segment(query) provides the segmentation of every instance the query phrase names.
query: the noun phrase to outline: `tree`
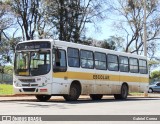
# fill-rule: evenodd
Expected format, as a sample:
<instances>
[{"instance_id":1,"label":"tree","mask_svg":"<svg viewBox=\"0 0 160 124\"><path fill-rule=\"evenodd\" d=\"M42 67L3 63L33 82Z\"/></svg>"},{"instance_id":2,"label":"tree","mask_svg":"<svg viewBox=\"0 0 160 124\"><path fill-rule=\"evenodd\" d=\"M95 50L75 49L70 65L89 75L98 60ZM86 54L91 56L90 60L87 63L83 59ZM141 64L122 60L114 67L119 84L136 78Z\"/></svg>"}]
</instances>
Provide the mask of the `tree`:
<instances>
[{"instance_id":1,"label":"tree","mask_svg":"<svg viewBox=\"0 0 160 124\"><path fill-rule=\"evenodd\" d=\"M105 40L101 42L101 46L99 47L107 49L115 50L116 46L115 48L115 42L111 40L109 40L109 42L106 40Z\"/></svg>"},{"instance_id":2,"label":"tree","mask_svg":"<svg viewBox=\"0 0 160 124\"><path fill-rule=\"evenodd\" d=\"M44 32L44 30L47 24L47 21L46 23L44 17L43 1L41 0L10 0L9 6L10 5L20 27L22 32L23 38L23 40L30 40L35 38L35 34L39 34L38 35L39 38L43 38L45 37Z\"/></svg>"},{"instance_id":3,"label":"tree","mask_svg":"<svg viewBox=\"0 0 160 124\"><path fill-rule=\"evenodd\" d=\"M113 36L109 36L111 37L105 40L101 41L102 42L100 47L108 49L110 49L118 51L123 51L124 47L123 46L124 39L121 37Z\"/></svg>"},{"instance_id":4,"label":"tree","mask_svg":"<svg viewBox=\"0 0 160 124\"><path fill-rule=\"evenodd\" d=\"M148 63L149 71L150 71L159 67L160 63L159 61L155 60L149 60Z\"/></svg>"},{"instance_id":5,"label":"tree","mask_svg":"<svg viewBox=\"0 0 160 124\"><path fill-rule=\"evenodd\" d=\"M83 0L72 0L68 1L62 0L45 0L47 1L39 0L6 0L12 9L12 12L14 15L22 32L23 40L28 40L36 38L34 37L43 38L54 37L55 40L57 35L58 35L58 39L66 41L76 42L81 42L82 35L84 35L85 27L86 23L93 23L97 19L103 19L104 15L104 12L107 10L104 5L105 1L106 0L87 0L89 1Z\"/></svg>"},{"instance_id":6,"label":"tree","mask_svg":"<svg viewBox=\"0 0 160 124\"><path fill-rule=\"evenodd\" d=\"M8 29L13 23L12 18L10 15L10 6L7 6L9 5L5 2L0 1L0 42L3 40L1 39L3 34L4 34L4 30Z\"/></svg>"},{"instance_id":7,"label":"tree","mask_svg":"<svg viewBox=\"0 0 160 124\"><path fill-rule=\"evenodd\" d=\"M114 37L110 37L112 38L101 40L96 40L91 38L83 39L84 40L80 43L82 44L91 46L103 48L107 49L116 50L116 48L119 48L116 43L117 42L113 40L115 39L111 39Z\"/></svg>"},{"instance_id":8,"label":"tree","mask_svg":"<svg viewBox=\"0 0 160 124\"><path fill-rule=\"evenodd\" d=\"M4 69L4 73L7 74L13 74L13 66L5 66Z\"/></svg>"},{"instance_id":9,"label":"tree","mask_svg":"<svg viewBox=\"0 0 160 124\"><path fill-rule=\"evenodd\" d=\"M109 2L108 3L112 11L112 14L116 15L116 19L119 15L119 20L114 21L114 28L115 28L120 32L121 36L125 39L126 43L126 46L125 51L128 52L140 54L142 54L143 48L143 24L144 8L143 10L144 5L143 0L113 0ZM147 5L146 3L147 10L147 14L146 19L147 17L147 24L146 22L147 28L147 39L148 53L149 57L153 57L153 54L150 52L153 52L153 49L155 49L157 39L160 39L159 35L160 31L160 27L159 18L160 20L159 11L159 1L155 0L147 0ZM130 49L131 51L128 50Z\"/></svg>"},{"instance_id":10,"label":"tree","mask_svg":"<svg viewBox=\"0 0 160 124\"><path fill-rule=\"evenodd\" d=\"M153 71L151 74L151 79L159 78L160 80L160 71Z\"/></svg>"},{"instance_id":11,"label":"tree","mask_svg":"<svg viewBox=\"0 0 160 124\"><path fill-rule=\"evenodd\" d=\"M0 50L0 65L2 65L7 62L10 49L9 50L10 45L8 41L7 40L7 34L6 36L5 30L6 30L12 26L14 22L13 21L13 17L11 16L10 9L11 9L9 5L4 1L0 1L0 47L1 45Z\"/></svg>"},{"instance_id":12,"label":"tree","mask_svg":"<svg viewBox=\"0 0 160 124\"><path fill-rule=\"evenodd\" d=\"M104 2L104 0L91 0L85 1L87 0L72 0L68 1L62 0L46 0L46 4L47 8L46 8L48 13L45 15L48 15L48 19L54 24L56 29L60 40L69 41L77 43L81 42L81 38L85 29L86 22L87 23L93 23L95 18L103 18L104 10L102 10Z\"/></svg>"}]
</instances>

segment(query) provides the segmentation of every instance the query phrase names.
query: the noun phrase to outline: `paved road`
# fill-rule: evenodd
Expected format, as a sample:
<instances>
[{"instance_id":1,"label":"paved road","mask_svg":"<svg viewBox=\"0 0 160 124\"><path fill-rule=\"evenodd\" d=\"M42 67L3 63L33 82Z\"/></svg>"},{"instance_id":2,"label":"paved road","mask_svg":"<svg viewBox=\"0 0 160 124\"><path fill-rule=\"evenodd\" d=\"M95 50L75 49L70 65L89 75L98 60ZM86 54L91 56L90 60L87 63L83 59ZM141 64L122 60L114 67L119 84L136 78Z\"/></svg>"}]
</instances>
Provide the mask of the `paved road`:
<instances>
[{"instance_id":1,"label":"paved road","mask_svg":"<svg viewBox=\"0 0 160 124\"><path fill-rule=\"evenodd\" d=\"M89 97L86 97L82 96L78 101L74 102L67 102L61 97L55 97L53 96L51 100L47 102L38 102L35 98L34 96L28 97L0 97L0 115L160 115L160 97L151 97L147 98L141 97L130 97L126 100L124 101L116 100L111 96L104 97L102 100L98 101L91 101ZM155 122L153 122L157 124L159 123Z\"/></svg>"}]
</instances>

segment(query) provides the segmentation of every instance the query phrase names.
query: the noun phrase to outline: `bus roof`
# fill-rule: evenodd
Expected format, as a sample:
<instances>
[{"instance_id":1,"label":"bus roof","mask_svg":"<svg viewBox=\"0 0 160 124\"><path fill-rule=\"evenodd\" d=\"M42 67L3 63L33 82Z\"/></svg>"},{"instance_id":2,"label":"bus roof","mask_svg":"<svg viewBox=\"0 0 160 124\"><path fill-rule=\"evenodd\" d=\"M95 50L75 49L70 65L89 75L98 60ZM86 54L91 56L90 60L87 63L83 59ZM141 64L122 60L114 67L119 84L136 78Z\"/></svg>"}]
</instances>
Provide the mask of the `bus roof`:
<instances>
[{"instance_id":1,"label":"bus roof","mask_svg":"<svg viewBox=\"0 0 160 124\"><path fill-rule=\"evenodd\" d=\"M81 49L95 51L100 52L104 52L108 53L113 54L124 56L133 57L145 59L148 58L142 55L139 55L125 52L121 52L113 50L101 48L100 47L90 46L76 43L64 41L59 40L47 39L38 39L36 40L31 40L20 42L18 44L22 43L31 42L42 42L47 41L45 42L50 42L54 45L59 46L57 45L62 46L76 48Z\"/></svg>"}]
</instances>

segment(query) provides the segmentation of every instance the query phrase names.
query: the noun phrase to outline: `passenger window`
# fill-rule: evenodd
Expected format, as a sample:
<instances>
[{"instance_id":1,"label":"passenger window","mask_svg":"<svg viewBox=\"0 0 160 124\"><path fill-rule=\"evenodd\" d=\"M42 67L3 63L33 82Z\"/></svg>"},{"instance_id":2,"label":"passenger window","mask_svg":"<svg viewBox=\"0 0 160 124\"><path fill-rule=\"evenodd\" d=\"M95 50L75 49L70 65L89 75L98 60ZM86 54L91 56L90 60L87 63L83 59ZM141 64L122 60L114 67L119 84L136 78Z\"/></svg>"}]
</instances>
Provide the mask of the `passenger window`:
<instances>
[{"instance_id":1,"label":"passenger window","mask_svg":"<svg viewBox=\"0 0 160 124\"><path fill-rule=\"evenodd\" d=\"M80 67L79 56L79 50L74 48L68 48L68 65L71 67Z\"/></svg>"},{"instance_id":2,"label":"passenger window","mask_svg":"<svg viewBox=\"0 0 160 124\"><path fill-rule=\"evenodd\" d=\"M120 71L123 72L128 72L129 70L129 64L128 57L120 56L119 59Z\"/></svg>"},{"instance_id":3,"label":"passenger window","mask_svg":"<svg viewBox=\"0 0 160 124\"><path fill-rule=\"evenodd\" d=\"M106 62L107 58L106 60L106 54L97 52L95 52L95 68L101 70L106 70L107 68Z\"/></svg>"},{"instance_id":4,"label":"passenger window","mask_svg":"<svg viewBox=\"0 0 160 124\"><path fill-rule=\"evenodd\" d=\"M113 71L118 71L119 70L118 63L118 56L117 55L113 55L109 54L107 55L108 65L108 70Z\"/></svg>"},{"instance_id":5,"label":"passenger window","mask_svg":"<svg viewBox=\"0 0 160 124\"><path fill-rule=\"evenodd\" d=\"M148 72L147 65L147 61L145 60L141 60L140 58L139 63L139 70L141 74L147 74Z\"/></svg>"},{"instance_id":6,"label":"passenger window","mask_svg":"<svg viewBox=\"0 0 160 124\"><path fill-rule=\"evenodd\" d=\"M84 68L93 69L94 67L93 56L93 52L85 50L81 50L80 54L81 58L81 67Z\"/></svg>"},{"instance_id":7,"label":"passenger window","mask_svg":"<svg viewBox=\"0 0 160 124\"><path fill-rule=\"evenodd\" d=\"M138 73L139 72L138 63L138 59L134 58L130 58L129 60L130 68L130 72L133 73Z\"/></svg>"}]
</instances>

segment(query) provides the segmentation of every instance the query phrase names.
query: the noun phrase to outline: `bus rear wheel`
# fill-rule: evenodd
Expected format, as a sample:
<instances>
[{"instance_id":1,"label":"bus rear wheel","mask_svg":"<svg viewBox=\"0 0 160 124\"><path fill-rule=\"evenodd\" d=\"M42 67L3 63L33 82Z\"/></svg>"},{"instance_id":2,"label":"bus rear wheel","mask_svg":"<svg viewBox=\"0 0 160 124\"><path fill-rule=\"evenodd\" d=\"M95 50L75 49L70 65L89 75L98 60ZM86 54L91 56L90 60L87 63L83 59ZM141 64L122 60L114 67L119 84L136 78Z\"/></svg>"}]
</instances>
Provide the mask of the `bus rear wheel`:
<instances>
[{"instance_id":1,"label":"bus rear wheel","mask_svg":"<svg viewBox=\"0 0 160 124\"><path fill-rule=\"evenodd\" d=\"M36 97L39 101L43 102L48 101L51 97L51 95L36 95Z\"/></svg>"},{"instance_id":2,"label":"bus rear wheel","mask_svg":"<svg viewBox=\"0 0 160 124\"><path fill-rule=\"evenodd\" d=\"M72 86L71 84L69 95L65 95L63 96L66 101L76 101L79 97L81 93L80 87L77 85L73 84Z\"/></svg>"},{"instance_id":3,"label":"bus rear wheel","mask_svg":"<svg viewBox=\"0 0 160 124\"><path fill-rule=\"evenodd\" d=\"M127 84L123 84L121 87L121 94L114 94L115 99L119 99L123 100L127 99L128 93L128 88Z\"/></svg>"},{"instance_id":4,"label":"bus rear wheel","mask_svg":"<svg viewBox=\"0 0 160 124\"><path fill-rule=\"evenodd\" d=\"M90 98L93 100L101 100L103 96L102 94L90 94Z\"/></svg>"}]
</instances>

